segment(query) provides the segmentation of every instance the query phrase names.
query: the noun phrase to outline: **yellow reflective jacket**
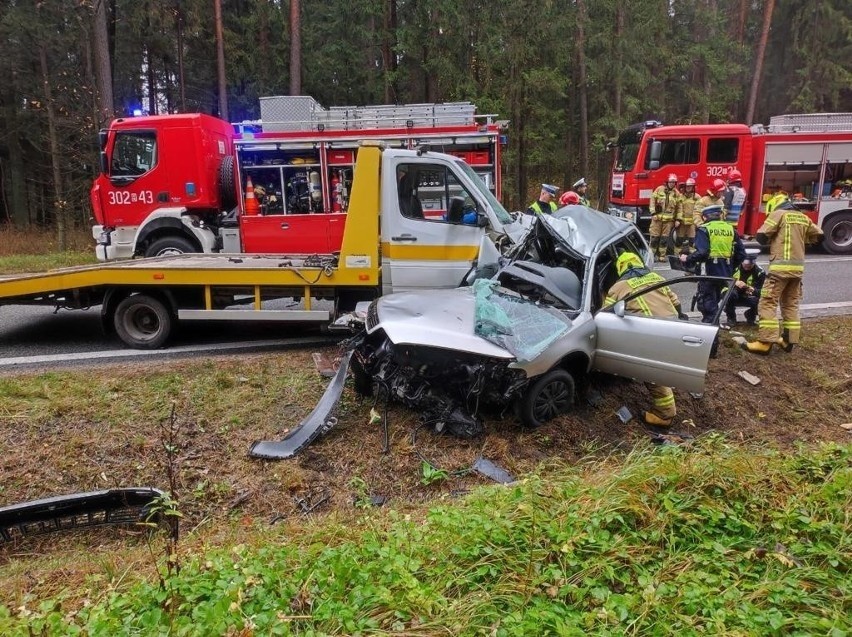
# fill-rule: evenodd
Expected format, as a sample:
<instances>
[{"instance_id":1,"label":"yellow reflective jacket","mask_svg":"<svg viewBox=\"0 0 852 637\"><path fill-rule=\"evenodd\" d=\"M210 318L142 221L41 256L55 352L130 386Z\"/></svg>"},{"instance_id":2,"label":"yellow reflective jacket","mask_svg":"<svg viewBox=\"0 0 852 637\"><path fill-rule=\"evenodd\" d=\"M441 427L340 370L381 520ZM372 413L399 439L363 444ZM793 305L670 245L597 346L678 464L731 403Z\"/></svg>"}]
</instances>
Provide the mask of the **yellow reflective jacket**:
<instances>
[{"instance_id":1,"label":"yellow reflective jacket","mask_svg":"<svg viewBox=\"0 0 852 637\"><path fill-rule=\"evenodd\" d=\"M646 294L637 297L626 303L626 312L633 314L666 318L675 318L679 315L676 308L679 304L679 298L667 285ZM630 268L607 292L603 308L613 305L618 301L632 294L665 280L661 275L644 269L634 269Z\"/></svg>"},{"instance_id":2,"label":"yellow reflective jacket","mask_svg":"<svg viewBox=\"0 0 852 637\"><path fill-rule=\"evenodd\" d=\"M807 243L815 243L823 236L823 231L804 214L796 210L781 208L773 211L766 219L757 232L758 241L764 244L768 242L770 250L770 264L768 270L770 274L786 277L799 277L803 275L805 260L805 247Z\"/></svg>"}]
</instances>

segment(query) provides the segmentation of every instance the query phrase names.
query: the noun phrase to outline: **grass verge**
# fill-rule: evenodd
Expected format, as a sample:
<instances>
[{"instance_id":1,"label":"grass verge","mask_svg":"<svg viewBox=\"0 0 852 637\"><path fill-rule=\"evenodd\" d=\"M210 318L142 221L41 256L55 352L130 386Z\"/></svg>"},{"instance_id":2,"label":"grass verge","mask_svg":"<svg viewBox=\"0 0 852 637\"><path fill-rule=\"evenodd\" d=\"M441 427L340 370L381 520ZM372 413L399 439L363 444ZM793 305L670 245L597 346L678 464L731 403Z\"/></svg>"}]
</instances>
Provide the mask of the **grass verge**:
<instances>
[{"instance_id":1,"label":"grass verge","mask_svg":"<svg viewBox=\"0 0 852 637\"><path fill-rule=\"evenodd\" d=\"M16 608L0 607L0 633L7 635L58 634L340 634L400 632L408 635L647 634L661 635L712 634L846 635L850 629L852 546L852 446L828 445L787 455L730 444L720 436L710 434L691 447L639 447L625 458L587 460L572 468L556 463L509 487L483 488L457 502L400 511L365 511L356 519L333 518L320 526L251 529L230 549L199 550L172 576L106 586L90 581L89 603L71 606L63 602L65 593Z\"/></svg>"}]
</instances>

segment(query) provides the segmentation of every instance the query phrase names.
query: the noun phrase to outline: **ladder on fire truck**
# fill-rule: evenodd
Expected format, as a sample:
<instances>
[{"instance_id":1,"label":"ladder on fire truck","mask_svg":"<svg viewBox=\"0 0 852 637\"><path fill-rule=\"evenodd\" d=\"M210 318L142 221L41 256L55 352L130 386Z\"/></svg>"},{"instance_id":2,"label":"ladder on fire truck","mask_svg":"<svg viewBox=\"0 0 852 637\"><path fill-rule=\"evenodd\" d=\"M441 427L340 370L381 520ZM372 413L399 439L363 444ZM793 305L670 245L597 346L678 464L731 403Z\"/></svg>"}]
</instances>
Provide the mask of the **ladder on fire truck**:
<instances>
[{"instance_id":1,"label":"ladder on fire truck","mask_svg":"<svg viewBox=\"0 0 852 637\"><path fill-rule=\"evenodd\" d=\"M495 120L496 114L476 114L476 106L469 102L461 102L366 106L336 106L324 108L311 96L274 96L260 98L261 119L233 124L240 134L249 128L260 126L264 132L274 132L348 130L432 128L447 126L467 126L500 124Z\"/></svg>"},{"instance_id":2,"label":"ladder on fire truck","mask_svg":"<svg viewBox=\"0 0 852 637\"><path fill-rule=\"evenodd\" d=\"M816 113L812 114L785 114L771 117L768 125L757 124L750 128L754 134L779 133L824 133L852 131L852 113Z\"/></svg>"}]
</instances>

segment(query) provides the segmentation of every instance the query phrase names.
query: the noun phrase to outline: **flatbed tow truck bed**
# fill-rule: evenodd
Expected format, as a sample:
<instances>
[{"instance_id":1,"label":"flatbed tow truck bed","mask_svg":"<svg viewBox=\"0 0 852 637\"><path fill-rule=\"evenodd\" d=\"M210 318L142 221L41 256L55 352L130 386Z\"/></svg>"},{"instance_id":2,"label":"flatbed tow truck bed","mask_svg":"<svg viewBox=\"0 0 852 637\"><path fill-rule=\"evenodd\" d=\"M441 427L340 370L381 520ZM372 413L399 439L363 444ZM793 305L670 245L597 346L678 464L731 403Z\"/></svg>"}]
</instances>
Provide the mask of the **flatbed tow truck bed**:
<instances>
[{"instance_id":1,"label":"flatbed tow truck bed","mask_svg":"<svg viewBox=\"0 0 852 637\"><path fill-rule=\"evenodd\" d=\"M101 305L105 328L116 333L128 345L139 348L161 347L166 343L176 321L181 319L204 320L276 321L329 323L342 302L348 307L354 301L375 297L380 286L376 255L305 255L187 254L58 269L45 272L0 276L0 305L47 305L68 309L84 309ZM325 301L323 309L315 307L316 301ZM290 303L282 304L281 299L289 299Z\"/></svg>"}]
</instances>

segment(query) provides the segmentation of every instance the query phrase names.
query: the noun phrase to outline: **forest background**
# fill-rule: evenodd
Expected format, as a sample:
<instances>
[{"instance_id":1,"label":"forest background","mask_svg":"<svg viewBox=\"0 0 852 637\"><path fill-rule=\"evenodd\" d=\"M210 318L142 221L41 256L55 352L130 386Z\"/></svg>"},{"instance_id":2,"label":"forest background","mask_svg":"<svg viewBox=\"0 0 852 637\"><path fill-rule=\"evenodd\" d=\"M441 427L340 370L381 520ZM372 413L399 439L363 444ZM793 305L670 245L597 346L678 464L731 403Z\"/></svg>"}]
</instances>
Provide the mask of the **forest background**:
<instances>
[{"instance_id":1,"label":"forest background","mask_svg":"<svg viewBox=\"0 0 852 637\"><path fill-rule=\"evenodd\" d=\"M537 192L540 180L567 186L582 175L591 181L593 201L603 204L611 155L605 145L627 124L654 118L669 123L763 122L780 113L852 111L852 10L847 0L339 0L0 0L0 223L23 228L35 224L56 228L60 249L68 229L88 227L92 220L87 191L97 170L97 131L115 117L134 113L205 112L233 122L259 118L259 96L310 94L324 106L470 100L481 113L495 113L510 121L504 163L504 203L512 210L526 204Z\"/></svg>"}]
</instances>

